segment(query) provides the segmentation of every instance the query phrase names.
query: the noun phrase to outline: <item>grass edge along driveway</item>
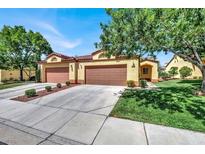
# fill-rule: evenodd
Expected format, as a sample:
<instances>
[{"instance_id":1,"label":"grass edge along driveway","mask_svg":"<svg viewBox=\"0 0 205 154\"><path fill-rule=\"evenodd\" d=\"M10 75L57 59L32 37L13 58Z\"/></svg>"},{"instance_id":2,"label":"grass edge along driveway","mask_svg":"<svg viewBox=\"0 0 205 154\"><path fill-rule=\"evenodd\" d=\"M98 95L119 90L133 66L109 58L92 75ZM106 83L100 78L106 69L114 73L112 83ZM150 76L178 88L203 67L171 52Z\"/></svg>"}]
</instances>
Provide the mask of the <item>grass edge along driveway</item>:
<instances>
[{"instance_id":1,"label":"grass edge along driveway","mask_svg":"<svg viewBox=\"0 0 205 154\"><path fill-rule=\"evenodd\" d=\"M0 83L0 90L7 89L7 88L11 88L23 85L26 83L24 82L14 82L12 83Z\"/></svg>"},{"instance_id":2,"label":"grass edge along driveway","mask_svg":"<svg viewBox=\"0 0 205 154\"><path fill-rule=\"evenodd\" d=\"M160 87L160 90L125 90L112 111L110 115L116 117L128 119L138 121L162 125L179 128L187 129L197 131L205 132L205 96L196 96L195 93L200 88L201 80L171 80L169 81L165 81L155 84Z\"/></svg>"}]
</instances>

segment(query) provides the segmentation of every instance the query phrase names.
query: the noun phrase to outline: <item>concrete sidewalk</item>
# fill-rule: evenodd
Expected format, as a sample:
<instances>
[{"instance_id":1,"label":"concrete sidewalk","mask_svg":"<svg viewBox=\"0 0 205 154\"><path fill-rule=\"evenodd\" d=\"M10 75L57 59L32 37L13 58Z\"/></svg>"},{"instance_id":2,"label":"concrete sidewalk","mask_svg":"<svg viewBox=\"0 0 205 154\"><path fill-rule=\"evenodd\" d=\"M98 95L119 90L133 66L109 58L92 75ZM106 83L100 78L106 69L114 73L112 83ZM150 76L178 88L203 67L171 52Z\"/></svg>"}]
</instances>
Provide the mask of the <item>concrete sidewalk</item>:
<instances>
[{"instance_id":1,"label":"concrete sidewalk","mask_svg":"<svg viewBox=\"0 0 205 154\"><path fill-rule=\"evenodd\" d=\"M200 144L204 145L205 143L205 134L203 133L196 132L180 129L158 125L151 124L122 119L120 119L109 117L108 119L102 128L94 142L94 144L109 144L113 145L118 144L116 145L122 144L129 145L133 144L138 145L140 144L145 145L196 145Z\"/></svg>"},{"instance_id":2,"label":"concrete sidewalk","mask_svg":"<svg viewBox=\"0 0 205 154\"><path fill-rule=\"evenodd\" d=\"M106 118L107 117L98 116L95 119L91 114L82 113L78 116L74 116L69 120L73 122L65 122L64 126L54 133L48 131L56 128L50 128L47 132L40 130L36 128L30 127L14 122L6 120L0 119L0 142L8 144L43 144L49 145L60 144L73 145L84 144L107 145L205 145L205 134L203 133L196 132L168 127L163 126L144 123L110 117ZM41 128L44 127L40 125L37 127ZM46 122L44 126L46 127Z\"/></svg>"}]
</instances>

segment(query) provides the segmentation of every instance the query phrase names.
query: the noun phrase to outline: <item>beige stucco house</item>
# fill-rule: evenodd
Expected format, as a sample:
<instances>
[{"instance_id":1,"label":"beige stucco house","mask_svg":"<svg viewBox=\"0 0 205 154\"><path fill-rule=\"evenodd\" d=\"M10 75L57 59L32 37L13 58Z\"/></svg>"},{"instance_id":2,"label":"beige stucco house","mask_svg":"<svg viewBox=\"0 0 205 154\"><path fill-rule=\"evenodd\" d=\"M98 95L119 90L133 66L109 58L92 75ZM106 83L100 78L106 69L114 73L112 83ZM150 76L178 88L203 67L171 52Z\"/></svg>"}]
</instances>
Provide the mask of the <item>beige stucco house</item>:
<instances>
[{"instance_id":1,"label":"beige stucco house","mask_svg":"<svg viewBox=\"0 0 205 154\"><path fill-rule=\"evenodd\" d=\"M19 80L20 76L20 74L19 70L4 70L0 69L0 83L7 80ZM35 71L31 71L27 69L25 69L23 73L24 80L29 80L30 77L35 76Z\"/></svg>"},{"instance_id":2,"label":"beige stucco house","mask_svg":"<svg viewBox=\"0 0 205 154\"><path fill-rule=\"evenodd\" d=\"M165 67L165 71L167 72L173 67L178 67L178 71L184 66L186 66L192 69L192 75L186 78L198 78L202 77L202 74L199 68L193 64L189 62L184 60L178 56L175 55L170 61ZM175 75L174 78L180 78L180 73L177 74L179 75Z\"/></svg>"},{"instance_id":3,"label":"beige stucco house","mask_svg":"<svg viewBox=\"0 0 205 154\"><path fill-rule=\"evenodd\" d=\"M72 83L90 84L111 85L126 85L127 80L133 80L138 87L140 79L141 78L151 81L156 82L158 81L158 62L153 60L145 59L139 64L139 58L137 57L130 58L124 57L112 57L108 58L104 56L104 51L98 50L89 55L73 57L68 56L57 53L53 53L48 56L44 61L39 62L39 66L41 70L41 78L42 82L66 83L64 82L69 81Z\"/></svg>"}]
</instances>

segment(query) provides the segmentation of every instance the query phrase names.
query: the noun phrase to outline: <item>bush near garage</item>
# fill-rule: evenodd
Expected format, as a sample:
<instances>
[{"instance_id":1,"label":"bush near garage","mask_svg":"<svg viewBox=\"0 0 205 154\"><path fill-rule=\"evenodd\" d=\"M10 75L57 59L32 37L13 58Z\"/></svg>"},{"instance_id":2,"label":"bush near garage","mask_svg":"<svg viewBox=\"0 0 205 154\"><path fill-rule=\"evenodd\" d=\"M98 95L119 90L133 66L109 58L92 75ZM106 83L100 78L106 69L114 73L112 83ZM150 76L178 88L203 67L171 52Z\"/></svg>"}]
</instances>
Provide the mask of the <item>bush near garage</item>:
<instances>
[{"instance_id":1,"label":"bush near garage","mask_svg":"<svg viewBox=\"0 0 205 154\"><path fill-rule=\"evenodd\" d=\"M69 86L70 85L70 81L66 81L66 85Z\"/></svg>"},{"instance_id":2,"label":"bush near garage","mask_svg":"<svg viewBox=\"0 0 205 154\"><path fill-rule=\"evenodd\" d=\"M130 87L135 87L135 84L133 80L128 80L127 82L127 86Z\"/></svg>"},{"instance_id":3,"label":"bush near garage","mask_svg":"<svg viewBox=\"0 0 205 154\"><path fill-rule=\"evenodd\" d=\"M61 83L57 83L56 87L58 88L62 88L62 84Z\"/></svg>"},{"instance_id":4,"label":"bush near garage","mask_svg":"<svg viewBox=\"0 0 205 154\"><path fill-rule=\"evenodd\" d=\"M36 96L36 89L30 89L25 91L25 95L28 97L31 97Z\"/></svg>"},{"instance_id":5,"label":"bush near garage","mask_svg":"<svg viewBox=\"0 0 205 154\"><path fill-rule=\"evenodd\" d=\"M142 88L146 88L148 85L147 86L147 81L145 80L140 80L140 85Z\"/></svg>"},{"instance_id":6,"label":"bush near garage","mask_svg":"<svg viewBox=\"0 0 205 154\"><path fill-rule=\"evenodd\" d=\"M49 92L53 89L52 88L51 86L45 86L46 91Z\"/></svg>"}]
</instances>

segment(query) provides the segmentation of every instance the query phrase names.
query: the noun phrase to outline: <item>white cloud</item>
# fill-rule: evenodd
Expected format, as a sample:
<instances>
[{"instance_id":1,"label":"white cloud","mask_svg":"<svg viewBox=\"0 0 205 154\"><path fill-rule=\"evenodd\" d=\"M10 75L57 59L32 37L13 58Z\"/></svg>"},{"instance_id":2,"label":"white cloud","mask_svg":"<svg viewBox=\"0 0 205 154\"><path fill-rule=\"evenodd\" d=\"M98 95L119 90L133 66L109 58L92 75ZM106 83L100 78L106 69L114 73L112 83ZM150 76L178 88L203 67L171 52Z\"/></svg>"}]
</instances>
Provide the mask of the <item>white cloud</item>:
<instances>
[{"instance_id":1,"label":"white cloud","mask_svg":"<svg viewBox=\"0 0 205 154\"><path fill-rule=\"evenodd\" d=\"M58 51L61 50L71 49L76 47L77 46L81 44L81 40L79 39L72 41L68 40L64 38L48 34L46 34L44 35L46 39L50 42L53 48Z\"/></svg>"},{"instance_id":2,"label":"white cloud","mask_svg":"<svg viewBox=\"0 0 205 154\"><path fill-rule=\"evenodd\" d=\"M41 28L42 28L47 31L49 31L58 36L62 37L62 34L55 28L51 25L47 23L43 22L37 22L36 24Z\"/></svg>"},{"instance_id":3,"label":"white cloud","mask_svg":"<svg viewBox=\"0 0 205 154\"><path fill-rule=\"evenodd\" d=\"M52 25L45 22L39 21L35 22L35 25L37 25L39 30L40 30L40 31L49 42L54 50L57 51L66 51L67 49L71 49L76 47L81 44L81 39L71 40L68 39L53 26Z\"/></svg>"}]
</instances>

